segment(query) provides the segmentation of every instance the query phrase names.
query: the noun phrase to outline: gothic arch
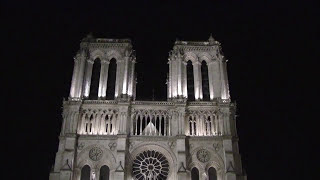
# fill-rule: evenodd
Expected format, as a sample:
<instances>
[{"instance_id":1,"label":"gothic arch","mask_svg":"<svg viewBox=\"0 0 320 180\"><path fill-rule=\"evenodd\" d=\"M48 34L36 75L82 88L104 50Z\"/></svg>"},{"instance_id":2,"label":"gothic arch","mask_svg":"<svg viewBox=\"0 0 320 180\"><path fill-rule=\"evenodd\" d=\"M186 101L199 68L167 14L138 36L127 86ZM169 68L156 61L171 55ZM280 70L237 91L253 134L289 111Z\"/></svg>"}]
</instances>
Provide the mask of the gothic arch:
<instances>
[{"instance_id":1,"label":"gothic arch","mask_svg":"<svg viewBox=\"0 0 320 180\"><path fill-rule=\"evenodd\" d=\"M188 162L192 162L188 165L188 167L190 170L194 167L201 167L199 168L198 168L201 175L205 173L207 176L208 169L211 167L215 168L215 169L217 173L217 180L223 180L224 178L224 162L220 155L212 148L210 147L206 147L200 146L202 147L198 147L193 150L192 149L191 155L188 160ZM209 161L205 163L200 163L197 158L196 155L196 153L201 149L205 149L209 151L211 156Z\"/></svg>"},{"instance_id":2,"label":"gothic arch","mask_svg":"<svg viewBox=\"0 0 320 180\"><path fill-rule=\"evenodd\" d=\"M193 64L198 61L198 58L196 54L192 52L187 52L184 54L184 58L183 58L185 62L188 62L190 60Z\"/></svg>"},{"instance_id":3,"label":"gothic arch","mask_svg":"<svg viewBox=\"0 0 320 180\"><path fill-rule=\"evenodd\" d=\"M188 167L188 168L190 171L194 168L197 168L200 172L200 170L204 170L205 168L201 163L197 162L193 161L195 162L191 162Z\"/></svg>"},{"instance_id":4,"label":"gothic arch","mask_svg":"<svg viewBox=\"0 0 320 180\"><path fill-rule=\"evenodd\" d=\"M208 64L212 61L212 57L209 53L205 52L203 52L199 54L198 57L199 61L202 62L203 60L206 61L207 65Z\"/></svg>"},{"instance_id":5,"label":"gothic arch","mask_svg":"<svg viewBox=\"0 0 320 180\"><path fill-rule=\"evenodd\" d=\"M168 179L166 180L175 179L176 176L177 168L175 165L177 161L177 159L173 152L171 151L169 147L163 145L152 143L140 143L138 146L134 147L132 151L130 152L129 161L129 178L132 178L132 170L133 162L138 154L144 151L150 150L154 150L159 152L163 154L167 159L169 163L169 167L170 169L168 177Z\"/></svg>"},{"instance_id":6,"label":"gothic arch","mask_svg":"<svg viewBox=\"0 0 320 180\"><path fill-rule=\"evenodd\" d=\"M209 162L207 164L211 162L216 162L214 163L218 166L214 166L217 167L221 168L224 167L224 162L220 155L212 148L211 147L207 147L201 146L202 147L198 147L193 150L192 149L191 155L188 160L190 161L188 162L194 162L194 160L197 160L196 153L201 149L205 149L210 152L211 156Z\"/></svg>"},{"instance_id":7,"label":"gothic arch","mask_svg":"<svg viewBox=\"0 0 320 180\"><path fill-rule=\"evenodd\" d=\"M92 168L99 168L103 166L103 165L107 165L110 169L111 170L116 168L116 159L113 153L109 150L101 145L91 145L87 147L80 152L77 158L78 160L77 159L78 164L77 165L78 168L82 168L85 165L89 165L91 169ZM103 150L103 154L102 158L98 161L94 161L90 160L89 155L89 151L94 147L98 147L102 149Z\"/></svg>"},{"instance_id":8,"label":"gothic arch","mask_svg":"<svg viewBox=\"0 0 320 180\"><path fill-rule=\"evenodd\" d=\"M121 58L121 56L118 50L112 49L108 49L106 53L107 58L109 61L114 58L118 64L118 60L122 59Z\"/></svg>"},{"instance_id":9,"label":"gothic arch","mask_svg":"<svg viewBox=\"0 0 320 180\"><path fill-rule=\"evenodd\" d=\"M96 49L92 51L91 50L90 55L91 59L95 59L94 60L98 58L102 60L105 59L105 54L102 50L98 49Z\"/></svg>"}]
</instances>

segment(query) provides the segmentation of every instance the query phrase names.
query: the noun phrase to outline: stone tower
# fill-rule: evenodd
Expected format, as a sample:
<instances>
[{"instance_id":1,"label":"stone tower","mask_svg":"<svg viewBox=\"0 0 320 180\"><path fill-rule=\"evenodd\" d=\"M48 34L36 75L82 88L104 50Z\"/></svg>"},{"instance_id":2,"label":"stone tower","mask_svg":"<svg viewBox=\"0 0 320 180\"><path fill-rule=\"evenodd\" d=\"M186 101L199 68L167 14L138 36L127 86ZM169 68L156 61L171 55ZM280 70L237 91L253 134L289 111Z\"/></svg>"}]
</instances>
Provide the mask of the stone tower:
<instances>
[{"instance_id":1,"label":"stone tower","mask_svg":"<svg viewBox=\"0 0 320 180\"><path fill-rule=\"evenodd\" d=\"M80 49L74 59L74 68L69 99L63 102L63 120L58 151L56 155L55 164L50 175L50 180L167 180L203 180L246 180L242 172L241 159L239 153L235 119L236 107L230 100L227 74L226 61L221 52L221 45L211 37L206 41L199 42L191 41L176 41L173 49L169 54L169 73L167 81L168 89L168 101L139 101L135 99L136 85L136 79L134 69L136 57L129 39L107 39L95 38L89 35L80 43Z\"/></svg>"}]
</instances>

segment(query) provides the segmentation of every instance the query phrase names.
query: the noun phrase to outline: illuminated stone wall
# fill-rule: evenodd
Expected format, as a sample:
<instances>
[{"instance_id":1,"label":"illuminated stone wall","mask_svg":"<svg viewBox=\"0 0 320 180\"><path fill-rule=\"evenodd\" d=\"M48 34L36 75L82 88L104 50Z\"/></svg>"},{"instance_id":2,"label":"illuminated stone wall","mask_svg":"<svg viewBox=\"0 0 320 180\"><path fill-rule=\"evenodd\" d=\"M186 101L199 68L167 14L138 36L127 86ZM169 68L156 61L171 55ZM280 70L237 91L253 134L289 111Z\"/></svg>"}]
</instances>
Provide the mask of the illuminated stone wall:
<instances>
[{"instance_id":1,"label":"illuminated stone wall","mask_svg":"<svg viewBox=\"0 0 320 180\"><path fill-rule=\"evenodd\" d=\"M108 167L109 173L109 179L121 180L144 179L157 179L182 180L191 179L191 172L193 168L197 168L199 172L199 179L209 179L209 169L213 170L219 180L243 180L240 154L238 148L238 141L235 122L236 106L230 101L225 61L221 55L203 52L204 49L215 49L209 52L217 52L220 44L211 37L206 42L189 42L177 41L170 56L169 64L170 68L168 88L168 101L135 101L135 84L134 69L135 59L130 40L104 39L96 39L89 36L82 41L80 50L76 57L69 99L63 102L63 122L61 130L59 146L54 166L49 179L54 180L80 180L82 170L89 165L90 180L99 180L102 167ZM186 81L186 72L184 59L193 61L195 72L200 75L193 78L198 81L201 74L195 64L203 59L207 62L210 87L210 101L203 101L200 81L195 84L195 91L196 101L187 100ZM95 58L102 60L100 75L105 77L99 79L98 98L90 101L87 96L90 92L90 79L92 63ZM114 57L117 61L117 74L114 100L106 100L107 74L108 61ZM215 68L220 70L215 72Z\"/></svg>"}]
</instances>

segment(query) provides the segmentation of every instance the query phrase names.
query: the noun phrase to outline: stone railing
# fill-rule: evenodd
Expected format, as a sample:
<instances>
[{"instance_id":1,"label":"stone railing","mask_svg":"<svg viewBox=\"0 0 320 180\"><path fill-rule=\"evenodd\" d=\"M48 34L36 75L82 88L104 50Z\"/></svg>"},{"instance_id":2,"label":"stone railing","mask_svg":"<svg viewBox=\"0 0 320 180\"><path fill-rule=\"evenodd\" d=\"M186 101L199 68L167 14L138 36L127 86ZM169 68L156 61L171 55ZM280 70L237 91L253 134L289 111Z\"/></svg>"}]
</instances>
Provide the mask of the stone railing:
<instances>
[{"instance_id":1,"label":"stone railing","mask_svg":"<svg viewBox=\"0 0 320 180\"><path fill-rule=\"evenodd\" d=\"M133 107L131 114L131 135L138 136L170 136L171 134L171 114L169 110L168 110L166 106L162 106L153 107L149 105L146 105L142 107Z\"/></svg>"},{"instance_id":2,"label":"stone railing","mask_svg":"<svg viewBox=\"0 0 320 180\"><path fill-rule=\"evenodd\" d=\"M118 133L119 129L119 116L118 109L112 109L90 108L86 108L81 110L80 117L78 125L78 134L85 135L115 135Z\"/></svg>"}]
</instances>

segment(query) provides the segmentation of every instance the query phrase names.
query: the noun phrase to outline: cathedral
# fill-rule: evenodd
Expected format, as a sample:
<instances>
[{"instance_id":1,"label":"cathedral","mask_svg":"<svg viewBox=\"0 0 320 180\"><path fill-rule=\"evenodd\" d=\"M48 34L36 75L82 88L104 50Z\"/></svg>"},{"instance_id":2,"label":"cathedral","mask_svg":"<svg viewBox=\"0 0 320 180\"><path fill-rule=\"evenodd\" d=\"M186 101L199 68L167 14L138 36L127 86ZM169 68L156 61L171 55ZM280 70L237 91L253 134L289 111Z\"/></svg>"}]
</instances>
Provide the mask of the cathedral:
<instances>
[{"instance_id":1,"label":"cathedral","mask_svg":"<svg viewBox=\"0 0 320 180\"><path fill-rule=\"evenodd\" d=\"M210 36L207 41L175 41L168 58L167 101L141 101L136 98L136 86L137 80L135 70L136 56L130 39L115 39L95 38L90 34L80 42L80 49L74 57L74 66L69 97L63 101L62 126L59 138L59 145L54 164L49 176L49 180L246 180L243 170L239 151L236 127L236 104L230 100L226 59L222 53L220 43Z\"/></svg>"}]
</instances>

